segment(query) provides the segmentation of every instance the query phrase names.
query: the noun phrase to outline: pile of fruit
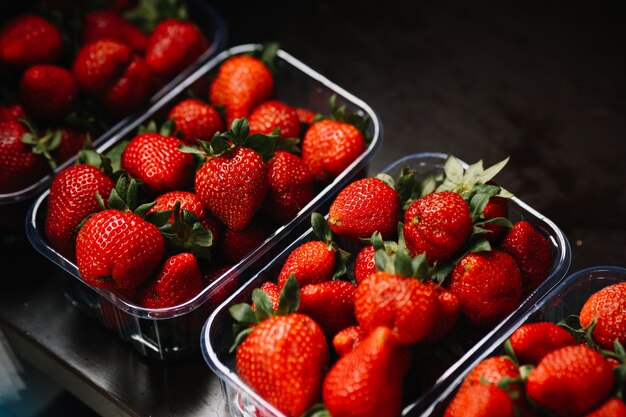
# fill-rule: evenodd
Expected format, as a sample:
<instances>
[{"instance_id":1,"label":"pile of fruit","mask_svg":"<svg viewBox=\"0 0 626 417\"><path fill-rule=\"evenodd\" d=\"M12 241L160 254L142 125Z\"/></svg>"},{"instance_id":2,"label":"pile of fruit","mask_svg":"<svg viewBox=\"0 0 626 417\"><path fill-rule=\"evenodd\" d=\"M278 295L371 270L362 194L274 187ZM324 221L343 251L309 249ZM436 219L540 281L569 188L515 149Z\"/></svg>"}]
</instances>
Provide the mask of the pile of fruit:
<instances>
[{"instance_id":1,"label":"pile of fruit","mask_svg":"<svg viewBox=\"0 0 626 417\"><path fill-rule=\"evenodd\" d=\"M623 401L626 378L626 352L622 346L626 341L626 282L606 287L595 293L585 302L578 316L568 318L558 324L543 322L521 325L506 342L504 355L491 357L483 361L468 374L445 413L445 417L473 417L554 416L619 417L626 416L626 405Z\"/></svg>"},{"instance_id":2,"label":"pile of fruit","mask_svg":"<svg viewBox=\"0 0 626 417\"><path fill-rule=\"evenodd\" d=\"M167 13L160 13L159 4L173 1L144 1L134 9L125 2L115 1L109 8L92 10L88 1L79 3L48 1L45 10L38 14L22 14L6 22L0 29L0 69L3 81L3 96L0 105L0 193L15 192L36 182L59 164L76 155L90 136L101 134L110 122L140 110L152 94L178 73L196 60L209 44L203 33L192 23L178 18L163 18L185 14L183 9L175 8ZM142 16L151 15L150 21L143 19L139 27L123 16ZM153 13L147 15L146 6Z\"/></svg>"},{"instance_id":3,"label":"pile of fruit","mask_svg":"<svg viewBox=\"0 0 626 417\"><path fill-rule=\"evenodd\" d=\"M405 385L414 386L421 375L406 378L413 357L419 349L440 350L463 328L487 329L504 319L546 278L554 261L550 242L527 221L512 224L508 217L509 193L491 180L508 160L484 169L481 161L465 169L460 161L450 155L442 173L417 182L415 172L406 168L396 180L384 174L354 182L341 191L331 205L327 221L316 212L311 219L316 239L304 243L289 254L274 282L270 280L252 292L252 305L238 304L229 308L235 323L236 368L241 379L277 409L289 416L299 416L307 410L312 414L337 417L358 416L398 416L401 410ZM358 254L352 261L346 247ZM321 398L323 405L315 405Z\"/></svg>"},{"instance_id":4,"label":"pile of fruit","mask_svg":"<svg viewBox=\"0 0 626 417\"><path fill-rule=\"evenodd\" d=\"M65 169L56 176L51 186L45 228L47 240L57 251L75 261L84 280L95 287L109 289L133 303L150 308L173 307L189 300L263 242L275 227L290 221L314 196L317 190L343 171L366 150L366 137L358 127L365 127L368 121L348 112L331 97L331 117L325 118L309 110L294 108L274 98L274 76L269 67L277 48L273 45L262 52L263 59L247 55L233 56L222 63L211 83L208 93L210 103L196 98L182 99L171 108L165 122L157 132L156 122L141 128L139 134L109 152L113 160L92 151L81 151L81 164Z\"/></svg>"}]
</instances>

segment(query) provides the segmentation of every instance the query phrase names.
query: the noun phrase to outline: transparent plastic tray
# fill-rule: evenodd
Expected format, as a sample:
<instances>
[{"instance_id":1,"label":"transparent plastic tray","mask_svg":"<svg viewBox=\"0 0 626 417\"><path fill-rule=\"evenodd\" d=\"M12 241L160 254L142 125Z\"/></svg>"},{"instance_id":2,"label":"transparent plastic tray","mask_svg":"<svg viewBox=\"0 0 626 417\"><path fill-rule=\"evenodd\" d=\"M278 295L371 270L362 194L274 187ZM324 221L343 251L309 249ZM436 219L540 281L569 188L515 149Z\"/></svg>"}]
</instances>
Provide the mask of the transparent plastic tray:
<instances>
[{"instance_id":1,"label":"transparent plastic tray","mask_svg":"<svg viewBox=\"0 0 626 417\"><path fill-rule=\"evenodd\" d=\"M626 281L626 268L611 266L596 266L579 271L569 276L547 294L535 301L530 308L518 314L509 326L494 334L483 349L466 362L463 368L449 375L445 380L440 382L442 389L438 396L432 401L423 401L412 410L411 415L423 417L432 416L443 416L447 407L453 398L466 375L485 358L503 353L503 344L517 328L526 323L542 321L558 322L562 319L572 315L578 315L583 305L592 294L607 286L620 282Z\"/></svg>"},{"instance_id":2,"label":"transparent plastic tray","mask_svg":"<svg viewBox=\"0 0 626 417\"><path fill-rule=\"evenodd\" d=\"M212 309L220 303L240 284L253 275L255 265L260 266L278 252L288 236L292 239L306 229L312 212L323 210L330 204L332 198L348 183L364 172L368 161L379 147L382 141L382 128L379 118L367 104L327 79L281 49L278 54L276 82L276 96L291 105L304 107L321 112L327 112L329 96L337 94L337 103L345 105L348 111L357 111L370 117L372 121L366 133L373 138L366 150L331 183L326 186L288 223L278 228L257 248L191 300L179 306L163 309L146 309L127 303L108 291L92 288L83 282L75 264L48 245L43 231L49 191L44 192L32 206L26 220L27 237L36 249L68 273L66 291L74 303L102 321L107 326L117 331L122 338L130 342L144 355L164 359L179 357L199 349L199 339L201 328ZM254 51L262 47L254 43L235 47L223 52L207 62L158 101L143 114L124 126L116 135L98 148L100 152L106 151L122 140L134 137L138 127L155 117L166 114L173 105L186 96L188 88L201 87L208 94L208 81L222 62L230 56Z\"/></svg>"},{"instance_id":3,"label":"transparent plastic tray","mask_svg":"<svg viewBox=\"0 0 626 417\"><path fill-rule=\"evenodd\" d=\"M229 307L240 302L250 302L252 290L261 286L263 282L276 279L288 255L297 247L307 241L316 239L310 229L286 248L274 259L213 312L204 327L202 338L202 351L208 365L219 377L230 412L232 416L283 417L285 416L257 394L238 377L234 362L234 354L227 354L233 339L232 328L233 322L228 311ZM571 251L567 238L555 224L517 198L512 198L509 207L510 217L513 221L526 220L548 237L551 244L554 261L547 278L513 313L492 329L474 336L475 343L469 343L465 346L466 352L459 358L451 358L445 369L432 368L429 361L419 362L430 364L415 371L421 380L419 386L411 387L406 384L405 406L401 415L412 414L411 410L423 399L434 396L434 392L442 388L441 382L466 368L468 363L478 354L483 351L493 337L509 328L517 315L530 309L539 295L544 294L557 285L567 272L570 263ZM447 155L438 153L419 153L402 158L383 170L395 177L407 165L416 170L419 178L424 178L432 174L442 171ZM411 379L409 374L405 381Z\"/></svg>"}]
</instances>

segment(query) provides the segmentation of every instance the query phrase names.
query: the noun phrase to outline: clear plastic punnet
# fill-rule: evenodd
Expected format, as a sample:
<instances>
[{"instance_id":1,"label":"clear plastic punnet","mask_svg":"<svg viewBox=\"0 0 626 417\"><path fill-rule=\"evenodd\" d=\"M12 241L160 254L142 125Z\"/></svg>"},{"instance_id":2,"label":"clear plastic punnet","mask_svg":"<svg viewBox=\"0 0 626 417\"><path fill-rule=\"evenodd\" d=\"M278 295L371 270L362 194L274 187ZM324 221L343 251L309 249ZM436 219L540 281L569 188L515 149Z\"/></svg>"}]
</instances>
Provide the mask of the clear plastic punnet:
<instances>
[{"instance_id":1,"label":"clear plastic punnet","mask_svg":"<svg viewBox=\"0 0 626 417\"><path fill-rule=\"evenodd\" d=\"M336 95L337 105L345 105L348 111L357 112L372 119L365 134L372 138L366 149L357 159L329 184L325 185L307 205L290 221L274 230L264 242L218 278L194 298L183 304L171 308L147 309L128 303L109 291L94 288L84 283L74 262L60 254L46 242L44 227L49 190L43 193L32 206L26 220L27 237L35 248L65 271L66 293L72 302L116 332L144 355L164 359L177 358L199 350L199 337L203 325L212 310L275 255L287 244L306 229L312 212L326 210L335 195L348 183L364 173L368 162L382 143L382 125L377 115L366 103L346 91L284 51L279 49L277 57L276 97L293 106L304 107L320 113L327 113L329 97ZM139 126L167 114L172 107L187 95L189 89L201 89L207 96L209 82L221 63L231 56L253 52L260 49L262 45L248 44L230 48L204 63L193 73L165 94L144 113L128 123L111 138L96 149L100 152L105 152L121 141L134 137Z\"/></svg>"},{"instance_id":2,"label":"clear plastic punnet","mask_svg":"<svg viewBox=\"0 0 626 417\"><path fill-rule=\"evenodd\" d=\"M417 406L443 389L450 378L467 369L468 365L489 346L492 339L508 329L518 316L533 308L536 300L556 286L564 277L569 267L571 256L571 248L565 235L554 223L519 199L514 197L509 203L509 216L513 222L521 220L527 221L540 231L550 241L553 257L553 264L545 281L523 301L517 309L495 327L467 339L463 353L448 359L446 367L434 366L428 361L423 361L421 368L412 370L405 379L405 404L401 416L413 415ZM202 336L202 351L205 359L212 371L219 377L231 416L286 417L240 379L235 368L235 355L228 352L233 340L233 321L228 311L230 306L243 302L250 302L253 289L260 287L264 282L276 279L287 257L295 248L308 241L316 239L311 228L286 248L213 312L205 324ZM395 162L382 171L396 178L404 166L409 166L417 171L417 177L422 179L442 171L447 155L439 153L420 153L407 156ZM419 378L420 382L409 385L408 381L415 381ZM411 380L413 374L417 377Z\"/></svg>"}]
</instances>

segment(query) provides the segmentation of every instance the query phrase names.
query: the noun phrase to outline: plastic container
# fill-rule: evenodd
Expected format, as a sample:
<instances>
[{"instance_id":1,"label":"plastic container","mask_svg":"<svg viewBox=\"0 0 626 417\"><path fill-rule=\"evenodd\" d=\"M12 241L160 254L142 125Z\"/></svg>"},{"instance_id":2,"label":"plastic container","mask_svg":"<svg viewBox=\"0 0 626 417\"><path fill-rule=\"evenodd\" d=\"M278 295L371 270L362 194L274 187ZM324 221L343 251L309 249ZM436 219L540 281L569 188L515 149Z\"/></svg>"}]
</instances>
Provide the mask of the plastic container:
<instances>
[{"instance_id":1,"label":"plastic container","mask_svg":"<svg viewBox=\"0 0 626 417\"><path fill-rule=\"evenodd\" d=\"M258 247L193 299L177 307L157 310L137 307L118 298L108 291L92 288L83 282L74 263L57 252L45 241L44 226L48 191L42 194L33 205L27 217L26 226L28 239L37 250L68 272L66 291L73 302L114 330L144 355L164 359L179 357L199 349L198 341L202 327L211 310L224 300L238 285L246 280L277 252L288 236L292 239L306 229L311 213L325 209L339 190L364 171L367 162L378 148L382 140L382 127L376 114L367 104L330 81L281 49L278 54L277 96L288 103L322 112L326 111L329 97L336 93L338 104L346 105L347 109L367 114L372 120L367 132L372 138L365 152L320 192L298 214L293 220L279 228ZM112 138L98 148L101 153L109 149L120 141L134 137L138 126L161 114L165 113L185 95L188 88L202 86L208 92L207 80L224 60L233 55L251 52L258 49L261 45L247 44L227 50L202 65L199 69L160 99L143 114L126 125Z\"/></svg>"},{"instance_id":2,"label":"plastic container","mask_svg":"<svg viewBox=\"0 0 626 417\"><path fill-rule=\"evenodd\" d=\"M494 334L483 349L466 362L462 368L451 374L438 384L442 386L442 390L432 402L424 401L418 405L411 411L410 415L423 417L432 416L443 416L447 407L453 398L466 375L485 358L503 353L502 345L518 327L524 324L541 321L548 321L556 323L571 315L578 315L583 305L592 294L607 286L620 282L626 281L626 268L611 266L596 266L579 271L569 276L547 294L541 297L536 297L530 308L517 314L511 325Z\"/></svg>"},{"instance_id":3,"label":"plastic container","mask_svg":"<svg viewBox=\"0 0 626 417\"><path fill-rule=\"evenodd\" d=\"M228 354L228 350L233 341L232 322L228 310L231 305L243 302L250 302L252 290L261 286L263 282L276 279L280 270L291 251L305 242L315 238L311 229L290 245L227 300L211 315L204 327L202 339L203 354L208 365L220 378L224 394L232 416L285 417L277 410L257 394L239 378L234 363L234 354ZM441 389L440 381L466 367L466 365L478 352L482 352L494 337L509 328L517 315L530 309L539 294L544 294L559 283L566 273L570 263L571 249L565 236L554 223L518 199L512 198L509 206L510 218L514 221L523 219L531 223L549 237L552 246L554 261L547 278L520 306L517 310L489 332L475 335L465 347L467 351L461 357L449 358L445 370L432 366L432 360L417 361L415 354L413 363L420 363L421 367L412 371L420 379L421 384L406 385L403 415L407 415L425 394L433 395L431 387ZM442 171L447 155L436 153L418 153L398 160L383 171L395 177L405 165L417 170L419 179Z\"/></svg>"},{"instance_id":4,"label":"plastic container","mask_svg":"<svg viewBox=\"0 0 626 417\"><path fill-rule=\"evenodd\" d=\"M151 97L145 108L148 108L173 89L197 69L204 62L226 48L228 33L226 23L218 12L209 4L202 0L187 0L186 4L191 20L195 22L211 42L210 47L192 64L170 81ZM75 163L76 156L58 166L54 172L42 178L37 182L23 189L10 193L0 194L0 206L5 213L0 220L0 231L17 230L22 231L20 225L33 199L48 187L54 175L69 166ZM119 121L106 132L92 141L94 147L117 138L120 129L132 122L138 115L134 114Z\"/></svg>"}]
</instances>

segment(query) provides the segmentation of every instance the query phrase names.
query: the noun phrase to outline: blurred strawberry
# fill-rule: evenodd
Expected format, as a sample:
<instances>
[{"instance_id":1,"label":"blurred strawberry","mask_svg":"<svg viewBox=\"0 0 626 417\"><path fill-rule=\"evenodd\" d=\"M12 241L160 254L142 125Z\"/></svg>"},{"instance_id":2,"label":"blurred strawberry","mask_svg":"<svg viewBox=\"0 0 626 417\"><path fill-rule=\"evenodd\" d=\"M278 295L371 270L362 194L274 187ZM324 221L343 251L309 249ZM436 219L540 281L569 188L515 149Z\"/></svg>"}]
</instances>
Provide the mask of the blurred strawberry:
<instances>
[{"instance_id":1,"label":"blurred strawberry","mask_svg":"<svg viewBox=\"0 0 626 417\"><path fill-rule=\"evenodd\" d=\"M434 343L438 342L447 336L452 331L458 320L461 310L461 306L459 298L454 294L447 290L443 287L432 282L427 282L434 290L437 296L441 311L438 325L434 328L429 336L428 341L430 343Z\"/></svg>"},{"instance_id":2,"label":"blurred strawberry","mask_svg":"<svg viewBox=\"0 0 626 417\"><path fill-rule=\"evenodd\" d=\"M273 130L278 128L283 138L295 138L299 136L300 130L300 125L296 111L291 107L277 100L273 100L264 102L255 108L250 115L249 120L250 130L252 134L257 133L270 134Z\"/></svg>"},{"instance_id":3,"label":"blurred strawberry","mask_svg":"<svg viewBox=\"0 0 626 417\"><path fill-rule=\"evenodd\" d=\"M308 109L297 107L296 106L295 110L298 117L300 123L309 125L312 124L316 114L312 111Z\"/></svg>"},{"instance_id":4,"label":"blurred strawberry","mask_svg":"<svg viewBox=\"0 0 626 417\"><path fill-rule=\"evenodd\" d=\"M11 121L18 122L20 118L27 118L26 114L21 104L13 104L11 105L0 105L0 122Z\"/></svg>"},{"instance_id":5,"label":"blurred strawberry","mask_svg":"<svg viewBox=\"0 0 626 417\"><path fill-rule=\"evenodd\" d=\"M345 328L337 333L332 339L332 343L336 352L340 357L343 356L354 349L364 338L363 332L359 326L351 326Z\"/></svg>"},{"instance_id":6,"label":"blurred strawberry","mask_svg":"<svg viewBox=\"0 0 626 417\"><path fill-rule=\"evenodd\" d=\"M181 135L181 139L188 143L196 145L196 140L210 141L216 132L223 130L223 125L219 113L211 106L196 99L187 99L178 103L169 113L168 118L174 121L176 129Z\"/></svg>"},{"instance_id":7,"label":"blurred strawberry","mask_svg":"<svg viewBox=\"0 0 626 417\"><path fill-rule=\"evenodd\" d=\"M61 142L54 154L56 160L61 163L77 155L79 151L83 148L89 136L87 132L83 130L80 130L68 127L61 127L59 130L61 134Z\"/></svg>"},{"instance_id":8,"label":"blurred strawberry","mask_svg":"<svg viewBox=\"0 0 626 417\"><path fill-rule=\"evenodd\" d=\"M376 266L374 258L375 256L376 250L372 244L364 246L358 253L355 259L354 270L354 275L357 285L358 285L370 275L376 272Z\"/></svg>"},{"instance_id":9,"label":"blurred strawberry","mask_svg":"<svg viewBox=\"0 0 626 417\"><path fill-rule=\"evenodd\" d=\"M224 235L220 249L221 258L226 262L230 264L234 264L240 261L251 252L261 245L268 236L270 234L265 225L258 223L251 223L246 229L237 231L232 229L226 229Z\"/></svg>"},{"instance_id":10,"label":"blurred strawberry","mask_svg":"<svg viewBox=\"0 0 626 417\"><path fill-rule=\"evenodd\" d=\"M102 39L110 39L126 45L134 51L140 53L144 52L148 43L148 38L140 29L136 27L113 10L99 10L87 14L84 18L83 23L83 31L82 38L83 44Z\"/></svg>"},{"instance_id":11,"label":"blurred strawberry","mask_svg":"<svg viewBox=\"0 0 626 417\"><path fill-rule=\"evenodd\" d=\"M512 417L516 416L511 398L505 390L493 385L478 384L458 392L447 408L444 417Z\"/></svg>"},{"instance_id":12,"label":"blurred strawberry","mask_svg":"<svg viewBox=\"0 0 626 417\"><path fill-rule=\"evenodd\" d=\"M547 322L539 322L520 326L510 337L510 345L514 352L515 356L521 364L530 364L535 365L550 352L562 347L575 344L576 341L573 335L563 328L553 323Z\"/></svg>"},{"instance_id":13,"label":"blurred strawberry","mask_svg":"<svg viewBox=\"0 0 626 417\"><path fill-rule=\"evenodd\" d=\"M22 139L28 132L25 126L18 122L14 121L7 121L5 122L0 122L0 193L8 193L16 191L26 187L38 181L48 170L48 166L44 158L40 155L33 153L32 147L24 143Z\"/></svg>"},{"instance_id":14,"label":"blurred strawberry","mask_svg":"<svg viewBox=\"0 0 626 417\"><path fill-rule=\"evenodd\" d=\"M617 398L610 398L599 408L592 412L586 415L585 417L626 417L626 405L621 399Z\"/></svg>"},{"instance_id":15,"label":"blurred strawberry","mask_svg":"<svg viewBox=\"0 0 626 417\"><path fill-rule=\"evenodd\" d=\"M24 72L19 85L20 95L20 99L28 113L38 120L49 122L61 121L74 107L78 93L78 89L71 73L62 67L51 65L34 65Z\"/></svg>"},{"instance_id":16,"label":"blurred strawberry","mask_svg":"<svg viewBox=\"0 0 626 417\"><path fill-rule=\"evenodd\" d=\"M146 63L153 72L161 76L168 77L172 77L180 72L195 61L207 47L207 42L204 36L194 23L173 19L165 19L159 23L149 37L145 53Z\"/></svg>"},{"instance_id":17,"label":"blurred strawberry","mask_svg":"<svg viewBox=\"0 0 626 417\"><path fill-rule=\"evenodd\" d=\"M6 23L0 32L0 61L11 66L25 68L35 64L54 63L60 55L62 47L62 41L60 32L56 27L46 20L38 16L32 15L21 15Z\"/></svg>"}]
</instances>

